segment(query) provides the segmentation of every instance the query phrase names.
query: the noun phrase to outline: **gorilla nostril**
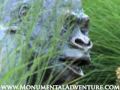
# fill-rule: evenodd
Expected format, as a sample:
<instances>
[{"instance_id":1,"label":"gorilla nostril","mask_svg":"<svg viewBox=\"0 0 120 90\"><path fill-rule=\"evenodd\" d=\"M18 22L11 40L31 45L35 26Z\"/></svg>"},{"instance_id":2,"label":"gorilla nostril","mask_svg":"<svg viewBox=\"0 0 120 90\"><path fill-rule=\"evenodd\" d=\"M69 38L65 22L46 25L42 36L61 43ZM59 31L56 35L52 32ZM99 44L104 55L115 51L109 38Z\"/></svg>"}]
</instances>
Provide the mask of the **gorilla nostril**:
<instances>
[{"instance_id":1,"label":"gorilla nostril","mask_svg":"<svg viewBox=\"0 0 120 90\"><path fill-rule=\"evenodd\" d=\"M80 39L76 39L75 42L76 43L80 45L84 45L84 42Z\"/></svg>"},{"instance_id":2,"label":"gorilla nostril","mask_svg":"<svg viewBox=\"0 0 120 90\"><path fill-rule=\"evenodd\" d=\"M75 42L77 44L83 46L90 46L91 42L89 41L87 44L85 43L80 39L76 39Z\"/></svg>"},{"instance_id":3,"label":"gorilla nostril","mask_svg":"<svg viewBox=\"0 0 120 90\"><path fill-rule=\"evenodd\" d=\"M87 47L88 46L92 45L91 44L90 40L87 45L86 43Z\"/></svg>"}]
</instances>

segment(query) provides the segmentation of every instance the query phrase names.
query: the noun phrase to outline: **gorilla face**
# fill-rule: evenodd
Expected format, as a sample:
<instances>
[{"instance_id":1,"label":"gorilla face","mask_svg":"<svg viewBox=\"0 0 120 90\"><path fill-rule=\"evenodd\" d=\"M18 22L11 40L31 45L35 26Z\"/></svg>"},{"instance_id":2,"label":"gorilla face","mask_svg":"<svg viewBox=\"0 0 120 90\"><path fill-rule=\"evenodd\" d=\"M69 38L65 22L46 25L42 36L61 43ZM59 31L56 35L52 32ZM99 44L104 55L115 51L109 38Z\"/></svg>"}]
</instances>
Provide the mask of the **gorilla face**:
<instances>
[{"instance_id":1,"label":"gorilla face","mask_svg":"<svg viewBox=\"0 0 120 90\"><path fill-rule=\"evenodd\" d=\"M68 37L67 43L68 42L67 46L65 46L63 50L63 54L65 58L75 59L79 60L81 58L85 59L85 62L88 63L90 62L89 59L90 61L89 56L89 51L92 47L92 43L89 38L88 36L89 24L89 17L85 14L82 12L80 13L83 15L79 16L78 16L73 13L69 13L69 16L66 18L65 23L63 27L63 30L67 32L69 29L70 31L70 35Z\"/></svg>"},{"instance_id":2,"label":"gorilla face","mask_svg":"<svg viewBox=\"0 0 120 90\"><path fill-rule=\"evenodd\" d=\"M84 75L83 71L81 67L81 66L85 65L89 65L90 63L90 57L89 53L91 48L92 48L92 44L91 40L90 40L88 35L89 29L89 17L83 12L81 12L78 16L77 13L72 12L68 12L68 14L67 12L65 16L65 20L61 33L61 35L63 38L67 38L66 42L64 42L64 43L60 49L61 49L61 53L59 57L59 59L55 60L54 66L56 63L56 61L59 65L61 62L61 65L57 67L55 67L57 68L53 70L58 73L62 72L60 77L56 83L58 84L59 83L63 81L63 82L68 81L70 81L74 79ZM69 34L65 37L64 37L66 33L67 34Z\"/></svg>"}]
</instances>

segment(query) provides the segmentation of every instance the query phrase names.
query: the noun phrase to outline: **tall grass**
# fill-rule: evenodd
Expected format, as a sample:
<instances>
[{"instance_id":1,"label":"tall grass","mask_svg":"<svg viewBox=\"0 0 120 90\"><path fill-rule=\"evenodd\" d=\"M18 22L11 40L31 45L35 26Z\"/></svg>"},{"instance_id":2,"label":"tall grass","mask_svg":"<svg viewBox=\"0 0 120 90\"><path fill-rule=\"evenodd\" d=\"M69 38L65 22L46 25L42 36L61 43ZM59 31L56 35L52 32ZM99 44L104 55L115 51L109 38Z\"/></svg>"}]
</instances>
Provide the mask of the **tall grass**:
<instances>
[{"instance_id":1,"label":"tall grass","mask_svg":"<svg viewBox=\"0 0 120 90\"><path fill-rule=\"evenodd\" d=\"M92 62L94 67L91 67L91 70L87 72L91 72L87 74L89 75L85 77L87 78L81 80L81 83L90 84L115 84L116 77L115 72L116 69L119 65L120 67L120 46L119 48L120 42L120 26L119 28L120 24L119 20L120 18L120 14L119 9L120 11L120 5L119 7L120 1L118 0L113 0L115 1L109 0L95 0L91 1L89 0L85 0L84 2L84 6L85 12L89 15L91 20L90 23L90 36L93 41L94 45L94 46L91 53L92 55Z\"/></svg>"},{"instance_id":2,"label":"tall grass","mask_svg":"<svg viewBox=\"0 0 120 90\"><path fill-rule=\"evenodd\" d=\"M30 41L32 32L35 28L38 21L38 19L44 11L41 4L43 3L42 0L36 0L32 5L27 15L28 16L23 17L22 19L22 23L20 23L20 29L14 37L16 38L9 37L12 38L11 42L7 42L9 46L9 47L13 47L14 42L17 42L16 48L11 50L4 55L4 58L0 64L2 65L0 77L0 85L3 84L25 84L28 77L36 74L37 72L36 80L36 84L41 84L44 78L46 70L47 69L56 66L48 66L49 60L54 59L57 55L59 53L57 50L57 44L61 41L61 37L59 35L62 24L61 21L62 23L61 16L60 18L56 20L55 26L52 31L49 32L53 34L53 38L52 39L49 43L48 40L45 36L49 36L47 35L42 35L49 31L47 31L44 27L39 37L36 37L32 44L32 48L29 48ZM116 78L115 72L116 68L120 65L120 46L119 48L120 40L120 32L119 28L120 24L119 18L120 20L120 5L119 7L120 1L118 0L88 0L84 0L83 2L83 6L85 10L85 11L90 17L90 36L94 44L94 46L91 52L91 58L92 64L86 68L85 69L85 76L72 81L66 83L79 84L115 84ZM51 72L50 77L45 84L52 84L60 75L53 76L53 72ZM35 58L32 58L32 56L35 51L39 54L34 57ZM47 26L49 25L49 21L47 22L46 20L45 25ZM32 63L32 65L29 69L29 71L27 67ZM53 16L54 18L55 14L53 11ZM9 36L6 36L4 40L5 42L6 38ZM10 25L14 22L12 22L7 25ZM32 59L34 60L30 61L31 57ZM60 64L56 64L57 67ZM1 11L3 9L1 8L0 8ZM25 37L22 35L25 34ZM2 41L0 44L2 45ZM52 19L52 17L49 18ZM18 56L19 53L19 58ZM17 62L16 60L17 57Z\"/></svg>"}]
</instances>

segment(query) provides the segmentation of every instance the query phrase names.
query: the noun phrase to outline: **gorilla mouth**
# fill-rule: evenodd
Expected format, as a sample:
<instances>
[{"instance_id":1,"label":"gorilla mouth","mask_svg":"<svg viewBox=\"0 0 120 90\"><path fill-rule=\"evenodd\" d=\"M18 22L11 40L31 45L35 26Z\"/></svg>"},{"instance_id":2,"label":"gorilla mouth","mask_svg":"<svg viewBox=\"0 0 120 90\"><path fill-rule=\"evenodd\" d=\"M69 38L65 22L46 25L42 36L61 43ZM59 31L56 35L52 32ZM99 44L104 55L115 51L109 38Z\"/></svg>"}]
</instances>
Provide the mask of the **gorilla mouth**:
<instances>
[{"instance_id":1,"label":"gorilla mouth","mask_svg":"<svg viewBox=\"0 0 120 90\"><path fill-rule=\"evenodd\" d=\"M68 58L60 58L59 60L62 62L64 62L66 67L75 74L79 76L84 76L83 69L82 71L83 67L84 67L88 66L90 63L90 58L84 57L78 59L70 58L66 57Z\"/></svg>"},{"instance_id":2,"label":"gorilla mouth","mask_svg":"<svg viewBox=\"0 0 120 90\"><path fill-rule=\"evenodd\" d=\"M80 76L84 76L84 74L82 69L79 65L79 67L77 66L71 65L67 65L65 66L75 74Z\"/></svg>"}]
</instances>

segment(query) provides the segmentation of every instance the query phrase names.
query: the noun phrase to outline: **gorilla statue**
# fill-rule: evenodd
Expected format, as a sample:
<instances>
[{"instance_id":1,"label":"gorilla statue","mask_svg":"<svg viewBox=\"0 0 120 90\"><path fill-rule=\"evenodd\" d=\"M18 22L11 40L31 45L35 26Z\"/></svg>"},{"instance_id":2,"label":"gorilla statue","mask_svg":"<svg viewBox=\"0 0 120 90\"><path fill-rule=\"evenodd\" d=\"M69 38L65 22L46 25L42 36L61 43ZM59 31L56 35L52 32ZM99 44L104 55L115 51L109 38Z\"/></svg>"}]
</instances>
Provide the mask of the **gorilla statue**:
<instances>
[{"instance_id":1,"label":"gorilla statue","mask_svg":"<svg viewBox=\"0 0 120 90\"><path fill-rule=\"evenodd\" d=\"M2 65L3 61L4 60L6 56L6 51L9 56L13 53L15 48L20 49L16 47L19 46L16 40L15 39L16 34L19 39L23 38L25 42L26 37L30 36L28 47L29 48L35 48L29 59L31 63L27 66L27 67L29 71L32 66L35 58L41 55L47 55L49 52L48 48L51 48L52 42L53 44L55 39L57 42L56 48L54 48L58 51L57 55L50 58L48 65L52 65L53 67L46 70L45 73L43 83L47 80L51 73L53 77L59 76L55 81L53 84L62 84L62 83L71 81L75 79L84 75L84 74L81 67L85 65L89 65L90 63L90 56L89 54L92 47L92 43L88 35L89 29L89 16L84 13L81 0L19 0L8 0L6 4L4 6L1 14L0 29L0 40L1 44L0 47L1 51L0 58L0 64L2 69L4 66L4 72L8 72L9 68L5 67L7 65ZM37 74L28 77L26 81L27 81L27 84L35 84L36 80L39 79ZM22 58L20 51L18 51L18 52L14 58L16 59L15 63L16 66L19 61L20 63L19 58ZM12 60L10 61L8 56L7 59L6 64L9 64ZM34 71L38 71L37 67ZM18 34L21 33L19 38ZM29 33L30 31L30 35L26 35ZM36 47L35 43L37 43ZM27 21L28 23L25 22ZM32 24L30 23L33 22ZM32 30L27 30L30 29ZM43 51L40 50L42 49Z\"/></svg>"}]
</instances>

